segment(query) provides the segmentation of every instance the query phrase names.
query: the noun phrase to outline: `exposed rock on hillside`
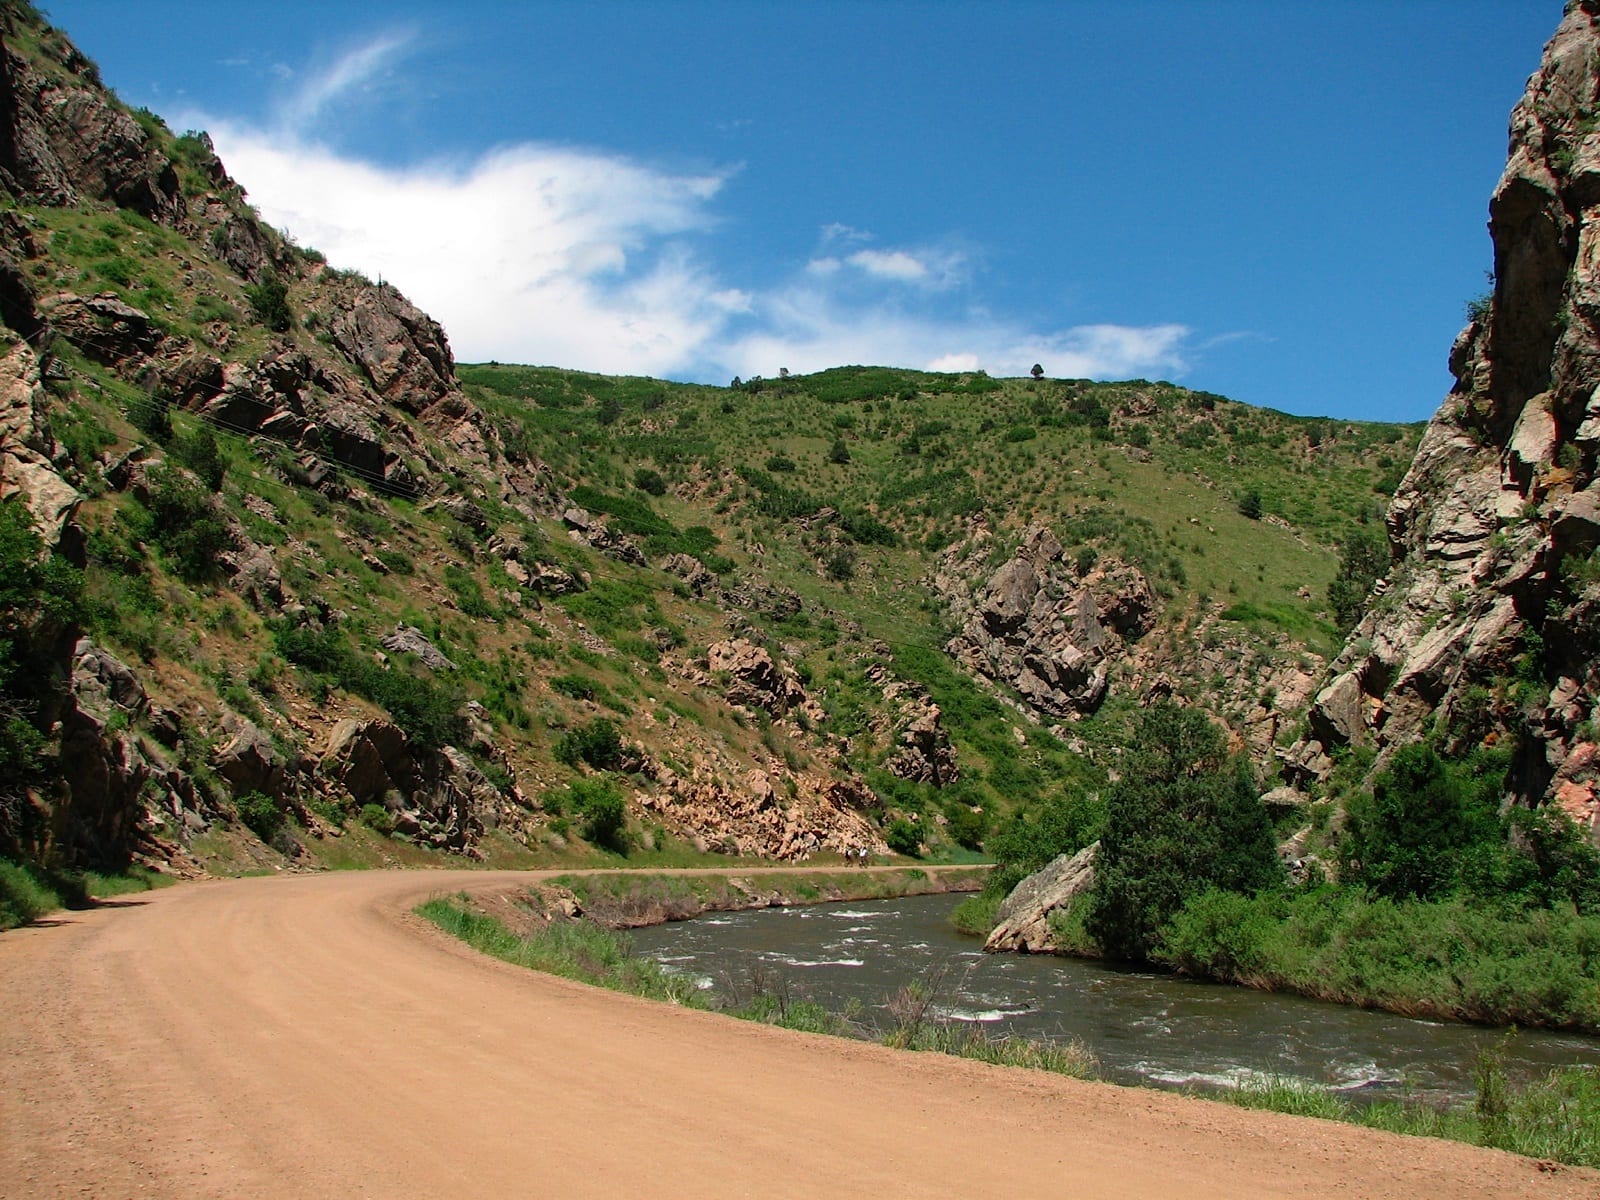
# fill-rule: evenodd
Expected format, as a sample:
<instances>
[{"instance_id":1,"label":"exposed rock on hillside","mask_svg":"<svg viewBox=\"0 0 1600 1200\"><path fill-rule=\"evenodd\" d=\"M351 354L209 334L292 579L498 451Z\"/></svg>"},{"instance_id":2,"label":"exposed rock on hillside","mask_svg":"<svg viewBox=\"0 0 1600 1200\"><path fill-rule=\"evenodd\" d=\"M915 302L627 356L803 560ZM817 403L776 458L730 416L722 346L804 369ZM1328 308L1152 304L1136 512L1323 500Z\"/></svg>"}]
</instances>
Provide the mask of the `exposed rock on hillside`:
<instances>
[{"instance_id":1,"label":"exposed rock on hillside","mask_svg":"<svg viewBox=\"0 0 1600 1200\"><path fill-rule=\"evenodd\" d=\"M1106 696L1110 659L1153 626L1157 602L1141 571L1116 561L1093 565L1081 575L1075 564L1064 560L1062 544L1043 525L1028 528L1016 553L989 575L983 567L994 546L994 534L981 524L968 541L946 551L931 583L945 600L958 631L947 645L948 652L969 670L1014 689L1035 711L1058 720L1094 711Z\"/></svg>"},{"instance_id":2,"label":"exposed rock on hillside","mask_svg":"<svg viewBox=\"0 0 1600 1200\"><path fill-rule=\"evenodd\" d=\"M50 73L4 46L0 58L0 181L14 195L50 205L69 206L84 198L108 200L169 225L184 217L185 205L176 173L167 157L154 152L143 129L134 118L108 101L94 64L56 33L59 57Z\"/></svg>"},{"instance_id":3,"label":"exposed rock on hillside","mask_svg":"<svg viewBox=\"0 0 1600 1200\"><path fill-rule=\"evenodd\" d=\"M799 681L776 664L768 651L742 637L713 644L707 651L707 665L714 678L726 678L725 695L729 703L781 717L793 710L812 705Z\"/></svg>"},{"instance_id":4,"label":"exposed rock on hillside","mask_svg":"<svg viewBox=\"0 0 1600 1200\"><path fill-rule=\"evenodd\" d=\"M47 545L59 545L81 497L77 490L57 473L51 459L57 449L46 419L36 357L26 345L18 344L0 359L0 500L19 494L31 512L36 527Z\"/></svg>"},{"instance_id":5,"label":"exposed rock on hillside","mask_svg":"<svg viewBox=\"0 0 1600 1200\"><path fill-rule=\"evenodd\" d=\"M877 804L871 793L854 781L817 777L809 774L779 775L758 768L750 771L740 784L729 783L707 762L686 779L664 770L660 776L662 791L640 795L644 808L691 830L700 848L740 855L752 855L798 861L819 852L847 854L863 849L878 856L889 852L875 826L862 814Z\"/></svg>"},{"instance_id":6,"label":"exposed rock on hillside","mask_svg":"<svg viewBox=\"0 0 1600 1200\"><path fill-rule=\"evenodd\" d=\"M1600 590L1593 554L1600 543L1600 486L1595 479L1600 442L1600 195L1600 2L1573 2L1511 119L1510 160L1489 204L1495 267L1493 297L1478 305L1449 354L1455 385L1436 414L1387 514L1393 565L1315 702L1309 737L1290 753L1291 773L1304 781L1326 774L1334 750L1353 743L1386 750L1410 742L1441 722L1460 746L1504 736L1521 737L1513 788L1527 804L1553 799L1593 827L1597 773L1590 721L1600 689Z\"/></svg>"},{"instance_id":7,"label":"exposed rock on hillside","mask_svg":"<svg viewBox=\"0 0 1600 1200\"><path fill-rule=\"evenodd\" d=\"M868 678L883 688L883 699L889 707L883 719L893 748L884 766L892 774L900 778L942 787L957 780L960 774L955 752L943 723L941 711L924 688L916 684L891 678L885 668L879 665L868 670Z\"/></svg>"}]
</instances>

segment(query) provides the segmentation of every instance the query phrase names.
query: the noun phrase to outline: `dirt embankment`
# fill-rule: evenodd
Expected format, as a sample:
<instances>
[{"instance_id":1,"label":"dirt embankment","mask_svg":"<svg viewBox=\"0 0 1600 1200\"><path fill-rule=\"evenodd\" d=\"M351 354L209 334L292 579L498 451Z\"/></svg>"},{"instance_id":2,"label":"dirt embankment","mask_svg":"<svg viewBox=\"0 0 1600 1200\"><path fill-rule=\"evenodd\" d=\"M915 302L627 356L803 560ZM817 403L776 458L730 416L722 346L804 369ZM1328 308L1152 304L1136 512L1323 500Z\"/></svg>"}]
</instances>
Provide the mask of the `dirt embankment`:
<instances>
[{"instance_id":1,"label":"dirt embankment","mask_svg":"<svg viewBox=\"0 0 1600 1200\"><path fill-rule=\"evenodd\" d=\"M0 1031L0 1195L32 1197L658 1196L863 1197L1236 1197L1571 1198L1600 1196L1600 1172L1550 1169L1500 1152L1380 1132L785 1030L602 991L484 958L409 913L429 895L524 888L550 875L445 871L348 873L187 884L0 935L0 991L8 1000Z\"/></svg>"}]
</instances>

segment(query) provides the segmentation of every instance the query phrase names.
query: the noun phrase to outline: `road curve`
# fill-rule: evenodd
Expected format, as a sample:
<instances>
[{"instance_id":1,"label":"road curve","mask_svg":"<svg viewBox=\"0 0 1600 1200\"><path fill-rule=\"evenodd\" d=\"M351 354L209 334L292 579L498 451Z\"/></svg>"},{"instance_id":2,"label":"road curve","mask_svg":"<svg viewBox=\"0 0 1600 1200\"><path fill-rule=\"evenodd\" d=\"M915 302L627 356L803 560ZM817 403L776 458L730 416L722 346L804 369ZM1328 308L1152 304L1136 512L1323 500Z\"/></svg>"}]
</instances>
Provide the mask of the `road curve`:
<instances>
[{"instance_id":1,"label":"road curve","mask_svg":"<svg viewBox=\"0 0 1600 1200\"><path fill-rule=\"evenodd\" d=\"M1148 1090L1126 1089L770 1028L592 989L489 960L436 932L408 911L432 893L533 879L525 873L373 871L187 884L0 934L0 1197L678 1197L1212 1197L1277 1196L1600 1197L1600 1172L1549 1170L1507 1154L1229 1107Z\"/></svg>"}]
</instances>

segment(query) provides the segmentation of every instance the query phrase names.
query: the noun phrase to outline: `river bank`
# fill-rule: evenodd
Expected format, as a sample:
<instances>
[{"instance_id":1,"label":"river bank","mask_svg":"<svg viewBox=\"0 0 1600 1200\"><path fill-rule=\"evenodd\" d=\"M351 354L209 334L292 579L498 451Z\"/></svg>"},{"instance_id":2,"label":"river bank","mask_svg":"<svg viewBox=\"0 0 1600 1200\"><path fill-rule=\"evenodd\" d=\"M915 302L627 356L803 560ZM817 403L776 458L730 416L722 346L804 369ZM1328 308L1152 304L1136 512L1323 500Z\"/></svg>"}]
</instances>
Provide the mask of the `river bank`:
<instances>
[{"instance_id":1,"label":"river bank","mask_svg":"<svg viewBox=\"0 0 1600 1200\"><path fill-rule=\"evenodd\" d=\"M695 871L575 873L558 876L536 890L548 911L551 905L565 916L581 915L598 925L612 930L641 928L690 919L701 914L914 896L977 892L984 886L988 867L953 866L949 867L845 868L832 872L787 873L782 870L710 872Z\"/></svg>"}]
</instances>

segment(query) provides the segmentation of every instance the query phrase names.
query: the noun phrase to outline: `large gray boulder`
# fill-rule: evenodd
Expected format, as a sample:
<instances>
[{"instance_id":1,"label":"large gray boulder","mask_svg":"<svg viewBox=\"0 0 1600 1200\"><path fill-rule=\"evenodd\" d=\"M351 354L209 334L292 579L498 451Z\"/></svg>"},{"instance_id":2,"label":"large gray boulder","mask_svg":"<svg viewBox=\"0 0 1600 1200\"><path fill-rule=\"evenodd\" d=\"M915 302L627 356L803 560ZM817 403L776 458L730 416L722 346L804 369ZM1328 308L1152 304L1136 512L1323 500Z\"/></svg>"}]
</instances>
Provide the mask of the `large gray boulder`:
<instances>
[{"instance_id":1,"label":"large gray boulder","mask_svg":"<svg viewBox=\"0 0 1600 1200\"><path fill-rule=\"evenodd\" d=\"M1063 854L1017 884L998 910L996 926L986 939L984 949L989 952L1018 951L1025 953L1050 953L1057 949L1049 922L1050 915L1093 887L1095 876L1094 866L1099 847L1098 840L1074 854Z\"/></svg>"}]
</instances>

